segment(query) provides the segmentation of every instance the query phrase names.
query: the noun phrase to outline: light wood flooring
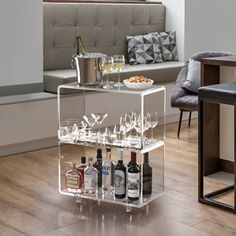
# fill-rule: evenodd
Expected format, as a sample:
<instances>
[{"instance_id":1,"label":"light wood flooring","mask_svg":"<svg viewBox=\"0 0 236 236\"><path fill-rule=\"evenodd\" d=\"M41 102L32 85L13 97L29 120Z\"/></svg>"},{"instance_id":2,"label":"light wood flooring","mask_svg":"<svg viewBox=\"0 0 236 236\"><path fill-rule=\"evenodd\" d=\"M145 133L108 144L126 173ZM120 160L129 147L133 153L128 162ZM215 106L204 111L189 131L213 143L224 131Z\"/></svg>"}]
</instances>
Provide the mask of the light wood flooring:
<instances>
[{"instance_id":1,"label":"light wood flooring","mask_svg":"<svg viewBox=\"0 0 236 236\"><path fill-rule=\"evenodd\" d=\"M98 206L95 202L86 201L80 207L76 204L73 198L67 196L63 196L58 193L57 147L53 148L0 158L0 236L16 236L26 235L63 236L73 235L90 236L94 235L119 236L123 235L148 236L179 236L236 235L236 215L205 205L198 203L197 196L197 120L193 120L190 130L187 127L187 123L183 122L180 139L176 140L177 123L171 124L166 127L166 148L165 171L165 193L150 204L148 209L136 209L130 214L125 212L123 206L108 204L102 204Z\"/></svg>"}]
</instances>

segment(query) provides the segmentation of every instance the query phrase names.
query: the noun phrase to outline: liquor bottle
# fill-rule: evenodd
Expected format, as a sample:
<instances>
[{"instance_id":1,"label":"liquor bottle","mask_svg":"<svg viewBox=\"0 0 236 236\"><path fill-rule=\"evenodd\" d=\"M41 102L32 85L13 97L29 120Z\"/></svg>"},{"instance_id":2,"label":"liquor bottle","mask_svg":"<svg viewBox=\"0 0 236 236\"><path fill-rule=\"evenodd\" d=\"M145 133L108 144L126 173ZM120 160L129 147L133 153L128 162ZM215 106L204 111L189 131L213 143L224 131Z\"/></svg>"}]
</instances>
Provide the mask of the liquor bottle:
<instances>
[{"instance_id":1,"label":"liquor bottle","mask_svg":"<svg viewBox=\"0 0 236 236\"><path fill-rule=\"evenodd\" d=\"M89 164L88 165L85 169L84 172L84 192L87 193L96 193L97 189L97 169L92 165L93 161L93 158L89 158L88 161Z\"/></svg>"},{"instance_id":2,"label":"liquor bottle","mask_svg":"<svg viewBox=\"0 0 236 236\"><path fill-rule=\"evenodd\" d=\"M77 50L76 48L77 54L78 55L85 55L87 52L83 44L81 36L77 36L76 38Z\"/></svg>"},{"instance_id":3,"label":"liquor bottle","mask_svg":"<svg viewBox=\"0 0 236 236\"><path fill-rule=\"evenodd\" d=\"M72 169L67 172L65 176L66 188L67 186L68 191L73 192L79 192L81 190L82 186L82 175L76 168L76 164L73 162L66 162L72 166Z\"/></svg>"},{"instance_id":4,"label":"liquor bottle","mask_svg":"<svg viewBox=\"0 0 236 236\"><path fill-rule=\"evenodd\" d=\"M97 150L97 155L96 159L97 159L93 166L97 169L98 173L98 183L97 181L98 188L101 188L102 186L102 151L99 147Z\"/></svg>"},{"instance_id":5,"label":"liquor bottle","mask_svg":"<svg viewBox=\"0 0 236 236\"><path fill-rule=\"evenodd\" d=\"M84 185L84 171L87 166L86 163L86 158L87 157L83 156L81 158L81 163L77 168L77 169L82 175L82 182L83 184L81 185Z\"/></svg>"},{"instance_id":6,"label":"liquor bottle","mask_svg":"<svg viewBox=\"0 0 236 236\"><path fill-rule=\"evenodd\" d=\"M149 163L149 154L147 153L144 154L143 172L143 194L145 194L150 195L152 192L152 168L150 164Z\"/></svg>"},{"instance_id":7,"label":"liquor bottle","mask_svg":"<svg viewBox=\"0 0 236 236\"><path fill-rule=\"evenodd\" d=\"M102 164L102 188L105 193L112 193L113 189L114 170L114 164L112 160L111 159L111 150L112 149L108 148L106 150L106 159Z\"/></svg>"},{"instance_id":8,"label":"liquor bottle","mask_svg":"<svg viewBox=\"0 0 236 236\"><path fill-rule=\"evenodd\" d=\"M119 152L118 162L114 169L114 187L115 197L119 199L125 198L126 192L126 169L123 163L123 152L121 149Z\"/></svg>"},{"instance_id":9,"label":"liquor bottle","mask_svg":"<svg viewBox=\"0 0 236 236\"><path fill-rule=\"evenodd\" d=\"M134 201L138 200L140 196L140 169L136 162L136 154L135 152L131 152L131 160L130 165L128 169L128 177L127 175L128 183L128 194L127 192L128 198L129 200Z\"/></svg>"}]
</instances>

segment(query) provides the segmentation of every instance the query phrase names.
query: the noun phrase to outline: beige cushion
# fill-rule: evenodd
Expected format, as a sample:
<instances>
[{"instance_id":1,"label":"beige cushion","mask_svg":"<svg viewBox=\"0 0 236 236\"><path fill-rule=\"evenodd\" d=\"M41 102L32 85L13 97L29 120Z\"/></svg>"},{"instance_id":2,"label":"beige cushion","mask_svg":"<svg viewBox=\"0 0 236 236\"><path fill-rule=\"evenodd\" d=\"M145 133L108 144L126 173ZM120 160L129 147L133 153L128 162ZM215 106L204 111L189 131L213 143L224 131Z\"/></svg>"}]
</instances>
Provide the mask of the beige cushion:
<instances>
[{"instance_id":1,"label":"beige cushion","mask_svg":"<svg viewBox=\"0 0 236 236\"><path fill-rule=\"evenodd\" d=\"M171 62L167 62L151 64L131 65L126 65L125 68L121 73L121 77L123 80L136 75L143 75L153 80L155 84L162 83L166 83L175 82L179 72L181 69L184 63L182 62L177 61L173 61ZM117 74L115 73L111 73L108 77L112 79L110 80L116 81L117 79Z\"/></svg>"},{"instance_id":2,"label":"beige cushion","mask_svg":"<svg viewBox=\"0 0 236 236\"><path fill-rule=\"evenodd\" d=\"M73 69L63 69L65 70L60 70L44 71L44 90L48 92L55 93L57 93L57 88L59 85L73 82L77 81L76 71Z\"/></svg>"},{"instance_id":3,"label":"beige cushion","mask_svg":"<svg viewBox=\"0 0 236 236\"><path fill-rule=\"evenodd\" d=\"M132 35L143 34L148 32L165 31L165 6L161 4L124 4L126 5L106 3L108 4L92 3L61 3L57 4L53 3L44 3L43 32L44 30L44 70L70 69L72 56L76 51L76 36L81 35L87 49L91 52L100 52L108 55L121 54L126 55L126 47L125 36Z\"/></svg>"},{"instance_id":4,"label":"beige cushion","mask_svg":"<svg viewBox=\"0 0 236 236\"><path fill-rule=\"evenodd\" d=\"M131 66L127 64L121 74L122 80L137 75L143 75L151 79L153 79L155 84L164 83L175 82L178 74L183 64L182 62L173 62L168 62L152 64L134 65ZM57 93L57 87L62 84L73 82L77 81L76 72L74 69L66 69L62 70L44 71L44 79L45 91L55 93ZM117 81L117 74L118 73L114 72L108 75L110 80Z\"/></svg>"}]
</instances>

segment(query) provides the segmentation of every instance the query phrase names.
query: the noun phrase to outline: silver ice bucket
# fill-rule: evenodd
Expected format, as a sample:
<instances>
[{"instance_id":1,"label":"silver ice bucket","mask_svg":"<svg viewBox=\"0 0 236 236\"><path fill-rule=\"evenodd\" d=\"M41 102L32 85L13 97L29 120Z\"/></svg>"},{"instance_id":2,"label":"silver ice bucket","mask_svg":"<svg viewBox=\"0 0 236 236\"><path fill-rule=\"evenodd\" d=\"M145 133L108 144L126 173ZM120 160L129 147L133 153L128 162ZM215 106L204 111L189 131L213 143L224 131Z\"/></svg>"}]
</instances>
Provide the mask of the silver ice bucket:
<instances>
[{"instance_id":1,"label":"silver ice bucket","mask_svg":"<svg viewBox=\"0 0 236 236\"><path fill-rule=\"evenodd\" d=\"M76 68L78 83L80 84L87 85L91 85L100 84L103 82L102 65L102 59L105 55L104 54L94 53L87 53L89 54L82 55L74 54L72 60L72 67Z\"/></svg>"}]
</instances>

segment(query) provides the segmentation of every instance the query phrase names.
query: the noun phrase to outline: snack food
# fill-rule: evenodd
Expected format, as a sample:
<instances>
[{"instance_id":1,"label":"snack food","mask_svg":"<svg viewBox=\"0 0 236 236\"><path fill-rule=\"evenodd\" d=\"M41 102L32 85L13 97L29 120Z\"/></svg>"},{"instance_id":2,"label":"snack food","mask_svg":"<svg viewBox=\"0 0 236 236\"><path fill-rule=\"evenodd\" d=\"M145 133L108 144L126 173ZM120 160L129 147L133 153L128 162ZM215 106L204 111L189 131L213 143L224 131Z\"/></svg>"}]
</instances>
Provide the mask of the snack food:
<instances>
[{"instance_id":1,"label":"snack food","mask_svg":"<svg viewBox=\"0 0 236 236\"><path fill-rule=\"evenodd\" d=\"M149 83L153 80L146 78L148 77L142 76L134 76L132 77L131 77L127 80L126 81L130 83Z\"/></svg>"}]
</instances>

